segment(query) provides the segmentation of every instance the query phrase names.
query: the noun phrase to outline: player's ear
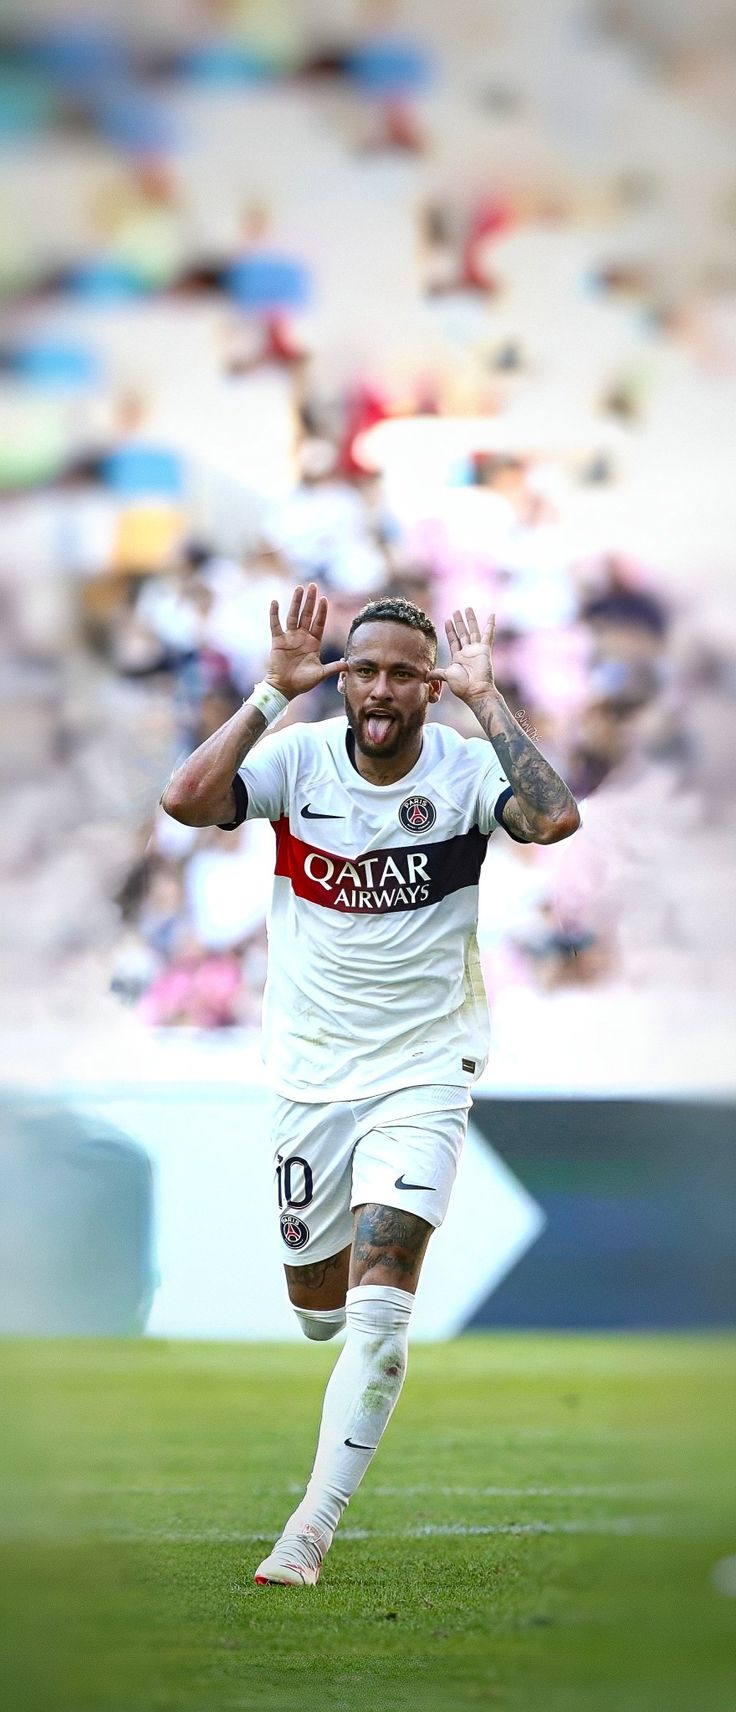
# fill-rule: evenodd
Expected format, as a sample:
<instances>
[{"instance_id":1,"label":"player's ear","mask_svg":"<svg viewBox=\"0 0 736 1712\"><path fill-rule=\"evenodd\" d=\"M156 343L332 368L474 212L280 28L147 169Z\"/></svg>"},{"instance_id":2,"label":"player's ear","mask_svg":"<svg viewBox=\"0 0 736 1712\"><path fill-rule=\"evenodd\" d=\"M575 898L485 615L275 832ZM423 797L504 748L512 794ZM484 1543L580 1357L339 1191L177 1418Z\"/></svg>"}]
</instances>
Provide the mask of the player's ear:
<instances>
[{"instance_id":1,"label":"player's ear","mask_svg":"<svg viewBox=\"0 0 736 1712\"><path fill-rule=\"evenodd\" d=\"M338 676L337 683L337 689L339 693L344 694L346 685L345 672L341 671Z\"/></svg>"},{"instance_id":2,"label":"player's ear","mask_svg":"<svg viewBox=\"0 0 736 1712\"><path fill-rule=\"evenodd\" d=\"M443 680L438 678L430 677L428 685L429 692L428 697L428 701L433 704L439 702L443 687Z\"/></svg>"}]
</instances>

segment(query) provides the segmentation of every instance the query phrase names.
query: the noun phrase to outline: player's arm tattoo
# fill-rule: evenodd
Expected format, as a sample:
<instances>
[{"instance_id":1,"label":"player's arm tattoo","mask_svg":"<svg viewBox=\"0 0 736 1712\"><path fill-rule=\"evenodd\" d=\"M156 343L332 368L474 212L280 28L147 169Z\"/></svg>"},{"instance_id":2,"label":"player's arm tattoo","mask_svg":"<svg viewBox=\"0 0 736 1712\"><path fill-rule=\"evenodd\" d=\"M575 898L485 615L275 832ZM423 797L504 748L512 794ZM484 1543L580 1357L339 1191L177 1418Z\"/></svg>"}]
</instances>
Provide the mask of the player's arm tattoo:
<instances>
[{"instance_id":1,"label":"player's arm tattoo","mask_svg":"<svg viewBox=\"0 0 736 1712\"><path fill-rule=\"evenodd\" d=\"M504 828L519 842L530 843L535 841L534 829L521 810L515 797L512 797L504 804L501 817Z\"/></svg>"},{"instance_id":2,"label":"player's arm tattoo","mask_svg":"<svg viewBox=\"0 0 736 1712\"><path fill-rule=\"evenodd\" d=\"M395 1277L397 1281L401 1278L412 1280L417 1277L421 1262L432 1228L427 1221L402 1210L369 1203L359 1210L354 1234L351 1276L357 1270L361 1276L374 1268L381 1268Z\"/></svg>"},{"instance_id":3,"label":"player's arm tattoo","mask_svg":"<svg viewBox=\"0 0 736 1712\"><path fill-rule=\"evenodd\" d=\"M513 715L497 691L476 698L470 705L492 744L514 794L519 821L515 825L510 801L503 812L503 818L522 840L544 843L553 843L571 835L579 825L579 811L570 790Z\"/></svg>"}]
</instances>

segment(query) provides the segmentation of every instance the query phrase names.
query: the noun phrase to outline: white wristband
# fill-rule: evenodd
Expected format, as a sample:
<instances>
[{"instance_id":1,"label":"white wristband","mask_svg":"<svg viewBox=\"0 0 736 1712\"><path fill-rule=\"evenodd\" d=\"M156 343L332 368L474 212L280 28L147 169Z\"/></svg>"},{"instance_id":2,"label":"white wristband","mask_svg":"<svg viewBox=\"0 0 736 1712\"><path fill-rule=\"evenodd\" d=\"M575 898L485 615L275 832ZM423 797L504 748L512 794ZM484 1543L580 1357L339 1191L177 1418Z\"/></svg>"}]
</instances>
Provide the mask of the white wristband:
<instances>
[{"instance_id":1,"label":"white wristband","mask_svg":"<svg viewBox=\"0 0 736 1712\"><path fill-rule=\"evenodd\" d=\"M249 697L245 699L243 705L256 707L265 719L268 728L279 719L289 704L288 698L273 685L264 680L255 685Z\"/></svg>"}]
</instances>

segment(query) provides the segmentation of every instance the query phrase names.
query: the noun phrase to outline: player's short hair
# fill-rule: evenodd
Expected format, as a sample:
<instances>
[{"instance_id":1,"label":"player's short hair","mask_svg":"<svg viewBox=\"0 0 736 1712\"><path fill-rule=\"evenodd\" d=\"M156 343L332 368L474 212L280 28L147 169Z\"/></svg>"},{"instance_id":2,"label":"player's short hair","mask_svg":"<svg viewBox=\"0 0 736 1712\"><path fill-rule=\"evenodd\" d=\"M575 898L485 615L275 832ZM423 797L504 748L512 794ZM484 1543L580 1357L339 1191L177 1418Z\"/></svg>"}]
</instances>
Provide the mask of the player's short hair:
<instances>
[{"instance_id":1,"label":"player's short hair","mask_svg":"<svg viewBox=\"0 0 736 1712\"><path fill-rule=\"evenodd\" d=\"M397 596L378 599L369 602L356 614L351 623L346 640L346 653L354 633L364 623L386 621L404 624L424 634L432 648L435 659L439 642L433 622L422 609L406 598Z\"/></svg>"}]
</instances>

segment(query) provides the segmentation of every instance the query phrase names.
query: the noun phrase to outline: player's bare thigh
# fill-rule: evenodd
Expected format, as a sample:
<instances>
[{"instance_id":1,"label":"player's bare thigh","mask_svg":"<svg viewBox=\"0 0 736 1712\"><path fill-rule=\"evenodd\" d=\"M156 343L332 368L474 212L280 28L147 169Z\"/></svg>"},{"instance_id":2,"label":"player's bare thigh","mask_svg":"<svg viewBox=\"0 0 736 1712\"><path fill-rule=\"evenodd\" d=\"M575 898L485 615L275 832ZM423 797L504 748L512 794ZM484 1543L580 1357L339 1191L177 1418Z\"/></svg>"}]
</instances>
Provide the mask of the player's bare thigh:
<instances>
[{"instance_id":1,"label":"player's bare thigh","mask_svg":"<svg viewBox=\"0 0 736 1712\"><path fill-rule=\"evenodd\" d=\"M326 1310L344 1307L348 1283L351 1249L350 1245L326 1259L298 1266L284 1266L289 1297L293 1306L304 1309Z\"/></svg>"},{"instance_id":2,"label":"player's bare thigh","mask_svg":"<svg viewBox=\"0 0 736 1712\"><path fill-rule=\"evenodd\" d=\"M359 1285L389 1285L415 1294L424 1257L433 1228L428 1222L402 1209L371 1203L354 1208L353 1242L351 1247L348 1286L354 1288Z\"/></svg>"}]
</instances>

